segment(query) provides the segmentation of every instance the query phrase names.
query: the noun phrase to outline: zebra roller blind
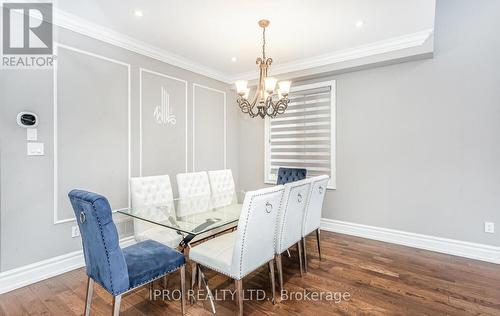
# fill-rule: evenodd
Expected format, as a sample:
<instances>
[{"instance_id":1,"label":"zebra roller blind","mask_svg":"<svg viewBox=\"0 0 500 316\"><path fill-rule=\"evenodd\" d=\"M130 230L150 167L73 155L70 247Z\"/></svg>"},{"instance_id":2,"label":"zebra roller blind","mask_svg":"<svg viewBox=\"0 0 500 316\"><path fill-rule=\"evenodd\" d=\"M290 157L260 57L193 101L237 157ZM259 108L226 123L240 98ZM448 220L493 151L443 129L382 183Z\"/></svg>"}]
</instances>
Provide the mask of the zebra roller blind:
<instances>
[{"instance_id":1,"label":"zebra roller blind","mask_svg":"<svg viewBox=\"0 0 500 316\"><path fill-rule=\"evenodd\" d=\"M334 81L294 87L290 95L290 103L285 113L273 119L266 119L266 180L271 183L276 181L276 175L279 167L306 168L308 177L326 174L331 176L330 187L334 188L335 150L335 122Z\"/></svg>"}]
</instances>

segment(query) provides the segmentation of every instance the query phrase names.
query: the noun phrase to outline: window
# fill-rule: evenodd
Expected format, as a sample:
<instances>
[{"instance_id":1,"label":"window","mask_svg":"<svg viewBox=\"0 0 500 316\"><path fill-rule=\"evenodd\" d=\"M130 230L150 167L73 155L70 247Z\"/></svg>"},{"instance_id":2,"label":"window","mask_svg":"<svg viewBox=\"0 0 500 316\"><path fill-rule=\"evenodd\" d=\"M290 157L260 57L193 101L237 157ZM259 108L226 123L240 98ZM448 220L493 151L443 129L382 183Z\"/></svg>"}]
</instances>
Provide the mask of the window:
<instances>
[{"instance_id":1,"label":"window","mask_svg":"<svg viewBox=\"0 0 500 316\"><path fill-rule=\"evenodd\" d=\"M336 184L335 163L335 153L336 149L335 138L335 81L324 82L292 87L290 95L290 102L285 113L273 119L266 118L265 127L265 183L276 183L278 167L306 168L308 177L327 174L331 177L329 188L334 189Z\"/></svg>"}]
</instances>

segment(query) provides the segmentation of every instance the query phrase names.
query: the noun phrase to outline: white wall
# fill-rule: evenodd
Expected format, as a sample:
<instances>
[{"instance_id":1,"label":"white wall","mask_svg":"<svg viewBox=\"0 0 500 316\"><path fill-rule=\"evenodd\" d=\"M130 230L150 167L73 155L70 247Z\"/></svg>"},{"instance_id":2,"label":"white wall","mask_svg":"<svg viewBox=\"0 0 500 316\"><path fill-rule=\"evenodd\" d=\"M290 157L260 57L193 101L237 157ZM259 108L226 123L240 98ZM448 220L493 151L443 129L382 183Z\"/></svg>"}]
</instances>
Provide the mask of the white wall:
<instances>
[{"instance_id":1,"label":"white wall","mask_svg":"<svg viewBox=\"0 0 500 316\"><path fill-rule=\"evenodd\" d=\"M318 78L312 81L336 79L337 86L337 190L328 191L323 213L326 218L460 240L499 246L498 234L484 234L484 221L491 221L500 226L500 38L500 1L437 0L434 58L348 73L327 78ZM264 125L261 119L246 119L241 120L240 139L240 181L242 188L249 189L263 186L264 150Z\"/></svg>"}]
</instances>

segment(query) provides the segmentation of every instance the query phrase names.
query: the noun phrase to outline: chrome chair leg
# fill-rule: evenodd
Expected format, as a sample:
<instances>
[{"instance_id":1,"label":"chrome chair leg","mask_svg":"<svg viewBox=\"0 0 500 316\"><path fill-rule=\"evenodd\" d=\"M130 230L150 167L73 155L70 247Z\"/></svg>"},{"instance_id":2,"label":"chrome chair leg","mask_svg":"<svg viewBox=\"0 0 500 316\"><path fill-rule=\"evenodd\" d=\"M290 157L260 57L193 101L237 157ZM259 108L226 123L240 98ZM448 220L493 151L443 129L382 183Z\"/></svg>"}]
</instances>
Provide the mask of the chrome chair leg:
<instances>
[{"instance_id":1,"label":"chrome chair leg","mask_svg":"<svg viewBox=\"0 0 500 316\"><path fill-rule=\"evenodd\" d=\"M150 300L153 300L154 283L154 282L155 281L151 281L149 284L149 292Z\"/></svg>"},{"instance_id":2,"label":"chrome chair leg","mask_svg":"<svg viewBox=\"0 0 500 316\"><path fill-rule=\"evenodd\" d=\"M120 312L120 308L121 300L122 296L120 295L113 297L113 316L118 316Z\"/></svg>"},{"instance_id":3,"label":"chrome chair leg","mask_svg":"<svg viewBox=\"0 0 500 316\"><path fill-rule=\"evenodd\" d=\"M197 263L193 262L191 262L192 275L191 276L191 290L192 292L190 296L190 301L192 305L194 302L194 295L195 297L194 290L196 282L197 272Z\"/></svg>"},{"instance_id":4,"label":"chrome chair leg","mask_svg":"<svg viewBox=\"0 0 500 316\"><path fill-rule=\"evenodd\" d=\"M198 265L198 272L200 275L201 279L203 282L209 298L211 306L212 311L215 316L216 313L215 307L214 303L214 299L215 300L211 291L208 285L208 281L201 268L201 265Z\"/></svg>"},{"instance_id":5,"label":"chrome chair leg","mask_svg":"<svg viewBox=\"0 0 500 316\"><path fill-rule=\"evenodd\" d=\"M320 228L316 229L317 244L318 248L319 258L320 262L322 259L321 253L320 238Z\"/></svg>"},{"instance_id":6,"label":"chrome chair leg","mask_svg":"<svg viewBox=\"0 0 500 316\"><path fill-rule=\"evenodd\" d=\"M240 280L235 280L235 287L237 296L238 306L238 315L242 316L243 314L243 304L244 296L242 283L242 279L238 279Z\"/></svg>"},{"instance_id":7,"label":"chrome chair leg","mask_svg":"<svg viewBox=\"0 0 500 316\"><path fill-rule=\"evenodd\" d=\"M280 297L283 290L283 280L282 263L282 259L281 254L279 254L275 256L275 258L278 274L280 289Z\"/></svg>"},{"instance_id":8,"label":"chrome chair leg","mask_svg":"<svg viewBox=\"0 0 500 316\"><path fill-rule=\"evenodd\" d=\"M307 273L307 267L308 263L307 262L306 245L306 241L305 237L302 237L302 246L303 250L304 266L304 272Z\"/></svg>"},{"instance_id":9,"label":"chrome chair leg","mask_svg":"<svg viewBox=\"0 0 500 316\"><path fill-rule=\"evenodd\" d=\"M299 260L300 274L301 278L303 276L302 259L302 246L300 242L297 242L297 248Z\"/></svg>"},{"instance_id":10,"label":"chrome chair leg","mask_svg":"<svg viewBox=\"0 0 500 316\"><path fill-rule=\"evenodd\" d=\"M185 302L185 264L181 266L180 271L181 290L181 311L182 315L185 315L185 309L186 311Z\"/></svg>"},{"instance_id":11,"label":"chrome chair leg","mask_svg":"<svg viewBox=\"0 0 500 316\"><path fill-rule=\"evenodd\" d=\"M275 282L274 263L274 259L272 259L268 264L270 272L269 271L271 283L272 296L272 300L273 306L276 302L275 287Z\"/></svg>"},{"instance_id":12,"label":"chrome chair leg","mask_svg":"<svg viewBox=\"0 0 500 316\"><path fill-rule=\"evenodd\" d=\"M92 302L93 292L94 280L89 277L88 276L87 284L87 288L86 301L84 314L85 316L89 316Z\"/></svg>"},{"instance_id":13,"label":"chrome chair leg","mask_svg":"<svg viewBox=\"0 0 500 316\"><path fill-rule=\"evenodd\" d=\"M201 269L199 265L198 266L199 269L197 273L198 279L198 289L201 289L202 279Z\"/></svg>"}]
</instances>

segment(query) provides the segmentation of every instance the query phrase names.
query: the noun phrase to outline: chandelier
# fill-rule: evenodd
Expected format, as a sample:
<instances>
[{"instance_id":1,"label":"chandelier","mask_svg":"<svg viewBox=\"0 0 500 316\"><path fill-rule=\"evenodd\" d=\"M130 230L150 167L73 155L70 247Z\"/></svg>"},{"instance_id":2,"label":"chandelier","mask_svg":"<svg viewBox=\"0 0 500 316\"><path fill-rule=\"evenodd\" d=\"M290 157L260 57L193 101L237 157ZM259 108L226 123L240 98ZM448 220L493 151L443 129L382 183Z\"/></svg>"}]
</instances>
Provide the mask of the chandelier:
<instances>
[{"instance_id":1,"label":"chandelier","mask_svg":"<svg viewBox=\"0 0 500 316\"><path fill-rule=\"evenodd\" d=\"M262 47L262 57L257 58L256 63L259 69L259 80L255 94L251 101L248 100L250 90L247 86L248 82L244 80L235 81L238 97L237 102L242 112L247 113L253 118L259 116L264 119L266 115L272 118L284 113L290 101L288 97L290 89L291 81L281 81L278 83L279 89L276 89L277 79L268 77L268 69L272 63L272 58L266 58L265 49L265 31L270 22L267 20L261 20L257 23L262 29L263 44Z\"/></svg>"}]
</instances>

